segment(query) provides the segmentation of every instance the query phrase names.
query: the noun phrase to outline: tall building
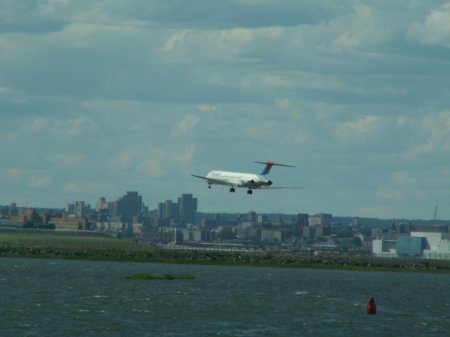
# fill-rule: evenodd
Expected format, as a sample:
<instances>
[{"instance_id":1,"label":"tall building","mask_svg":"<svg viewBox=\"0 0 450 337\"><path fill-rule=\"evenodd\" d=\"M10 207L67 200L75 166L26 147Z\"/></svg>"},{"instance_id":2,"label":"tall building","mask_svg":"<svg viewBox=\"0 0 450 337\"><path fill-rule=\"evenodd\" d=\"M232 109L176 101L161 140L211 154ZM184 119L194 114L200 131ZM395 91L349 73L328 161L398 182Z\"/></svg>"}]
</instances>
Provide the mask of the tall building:
<instances>
[{"instance_id":1,"label":"tall building","mask_svg":"<svg viewBox=\"0 0 450 337\"><path fill-rule=\"evenodd\" d=\"M320 225L325 226L331 226L332 224L332 216L331 214L323 213L318 213L320 214L316 214L309 216L309 225L312 226Z\"/></svg>"},{"instance_id":2,"label":"tall building","mask_svg":"<svg viewBox=\"0 0 450 337\"><path fill-rule=\"evenodd\" d=\"M159 204L158 202L157 217L159 219L163 219L164 217L164 205L166 205L162 202L160 202Z\"/></svg>"},{"instance_id":3,"label":"tall building","mask_svg":"<svg viewBox=\"0 0 450 337\"><path fill-rule=\"evenodd\" d=\"M16 203L11 203L9 209L9 215L12 216L17 216L19 213Z\"/></svg>"},{"instance_id":4,"label":"tall building","mask_svg":"<svg viewBox=\"0 0 450 337\"><path fill-rule=\"evenodd\" d=\"M86 216L88 212L90 207L83 201L75 201L74 208L74 215L77 217L84 217Z\"/></svg>"},{"instance_id":5,"label":"tall building","mask_svg":"<svg viewBox=\"0 0 450 337\"><path fill-rule=\"evenodd\" d=\"M252 222L256 222L256 213L254 211L250 211L247 215L247 220Z\"/></svg>"},{"instance_id":6,"label":"tall building","mask_svg":"<svg viewBox=\"0 0 450 337\"><path fill-rule=\"evenodd\" d=\"M96 204L96 211L99 212L102 210L106 209L106 211L109 207L109 205L104 197L100 197L98 202Z\"/></svg>"},{"instance_id":7,"label":"tall building","mask_svg":"<svg viewBox=\"0 0 450 337\"><path fill-rule=\"evenodd\" d=\"M301 227L308 226L309 224L309 218L308 214L302 213L298 213L296 219L296 224L300 226Z\"/></svg>"},{"instance_id":8,"label":"tall building","mask_svg":"<svg viewBox=\"0 0 450 337\"><path fill-rule=\"evenodd\" d=\"M86 217L90 210L90 205L85 203L84 201L74 201L76 202L66 204L65 207L65 212L70 215L78 217Z\"/></svg>"},{"instance_id":9,"label":"tall building","mask_svg":"<svg viewBox=\"0 0 450 337\"><path fill-rule=\"evenodd\" d=\"M179 216L178 208L178 204L173 202L172 200L167 200L164 202L162 202L158 204L158 218L161 219L173 219L178 220Z\"/></svg>"},{"instance_id":10,"label":"tall building","mask_svg":"<svg viewBox=\"0 0 450 337\"><path fill-rule=\"evenodd\" d=\"M118 218L122 218L124 221L131 222L133 216L141 215L143 207L142 197L136 192L128 192L114 203L114 216Z\"/></svg>"},{"instance_id":11,"label":"tall building","mask_svg":"<svg viewBox=\"0 0 450 337\"><path fill-rule=\"evenodd\" d=\"M73 203L67 203L65 206L64 211L69 214L73 215L74 213L74 211L75 207Z\"/></svg>"},{"instance_id":12,"label":"tall building","mask_svg":"<svg viewBox=\"0 0 450 337\"><path fill-rule=\"evenodd\" d=\"M304 213L298 213L296 217L296 221L294 227L294 231L295 229L294 235L301 237L303 236L303 228L308 226L309 224L309 215Z\"/></svg>"},{"instance_id":13,"label":"tall building","mask_svg":"<svg viewBox=\"0 0 450 337\"><path fill-rule=\"evenodd\" d=\"M107 220L113 213L114 207L114 203L112 202L107 202L105 198L103 197L102 196L96 204L97 220L100 221L107 221Z\"/></svg>"},{"instance_id":14,"label":"tall building","mask_svg":"<svg viewBox=\"0 0 450 337\"><path fill-rule=\"evenodd\" d=\"M178 198L178 201L179 219L181 223L189 223L194 224L195 222L196 215L197 211L197 198L193 198L193 194L183 194L182 196Z\"/></svg>"},{"instance_id":15,"label":"tall building","mask_svg":"<svg viewBox=\"0 0 450 337\"><path fill-rule=\"evenodd\" d=\"M172 200L167 200L165 203L164 213L164 217L168 219L174 219L178 220L179 216L178 208L178 204L173 202Z\"/></svg>"},{"instance_id":16,"label":"tall building","mask_svg":"<svg viewBox=\"0 0 450 337\"><path fill-rule=\"evenodd\" d=\"M197 199L193 198L192 194L184 194L178 198L178 202L174 202L171 200L167 200L158 204L157 214L157 218L160 220L164 219L172 222L174 221L178 224L186 224L190 223L194 225L197 211Z\"/></svg>"}]
</instances>

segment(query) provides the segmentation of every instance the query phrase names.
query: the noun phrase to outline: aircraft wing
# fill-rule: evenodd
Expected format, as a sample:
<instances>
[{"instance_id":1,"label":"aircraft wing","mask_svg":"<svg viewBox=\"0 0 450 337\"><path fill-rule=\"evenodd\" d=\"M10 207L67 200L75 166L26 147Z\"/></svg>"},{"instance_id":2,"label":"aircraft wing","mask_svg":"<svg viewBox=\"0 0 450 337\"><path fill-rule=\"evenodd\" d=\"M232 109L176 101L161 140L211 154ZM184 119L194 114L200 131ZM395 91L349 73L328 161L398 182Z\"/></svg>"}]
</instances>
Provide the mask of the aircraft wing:
<instances>
[{"instance_id":1,"label":"aircraft wing","mask_svg":"<svg viewBox=\"0 0 450 337\"><path fill-rule=\"evenodd\" d=\"M303 187L284 186L275 186L272 185L268 186L262 186L258 188L260 189L303 189Z\"/></svg>"},{"instance_id":2,"label":"aircraft wing","mask_svg":"<svg viewBox=\"0 0 450 337\"><path fill-rule=\"evenodd\" d=\"M198 178L206 180L210 180L209 179L203 176L196 175L192 174L192 176Z\"/></svg>"},{"instance_id":3,"label":"aircraft wing","mask_svg":"<svg viewBox=\"0 0 450 337\"><path fill-rule=\"evenodd\" d=\"M205 180L210 184L215 184L226 185L235 187L239 185L234 183L233 183L219 179L210 178L202 176L191 174L194 177Z\"/></svg>"}]
</instances>

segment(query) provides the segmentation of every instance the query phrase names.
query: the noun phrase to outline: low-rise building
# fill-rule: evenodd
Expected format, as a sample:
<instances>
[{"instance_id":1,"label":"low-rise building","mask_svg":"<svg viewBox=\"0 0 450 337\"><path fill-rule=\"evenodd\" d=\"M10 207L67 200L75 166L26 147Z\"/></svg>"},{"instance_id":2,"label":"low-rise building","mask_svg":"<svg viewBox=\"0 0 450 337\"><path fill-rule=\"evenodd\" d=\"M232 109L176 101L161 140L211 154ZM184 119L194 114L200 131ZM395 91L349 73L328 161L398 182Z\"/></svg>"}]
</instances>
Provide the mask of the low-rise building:
<instances>
[{"instance_id":1,"label":"low-rise building","mask_svg":"<svg viewBox=\"0 0 450 337\"><path fill-rule=\"evenodd\" d=\"M397 257L396 244L397 244L396 240L374 239L372 245L372 252L374 256L381 257Z\"/></svg>"},{"instance_id":2,"label":"low-rise building","mask_svg":"<svg viewBox=\"0 0 450 337\"><path fill-rule=\"evenodd\" d=\"M125 224L121 221L115 220L111 220L113 221L105 221L99 222L101 221L96 222L96 230L98 231L102 231L106 232L108 231L119 232L123 230L125 230Z\"/></svg>"},{"instance_id":3,"label":"low-rise building","mask_svg":"<svg viewBox=\"0 0 450 337\"><path fill-rule=\"evenodd\" d=\"M268 229L264 229L262 230L261 231L261 242L276 243L281 243L282 241L282 233L280 230Z\"/></svg>"},{"instance_id":4,"label":"low-rise building","mask_svg":"<svg viewBox=\"0 0 450 337\"><path fill-rule=\"evenodd\" d=\"M184 228L180 230L181 235L182 233L182 238L183 242L211 242L215 240L215 231L213 230L206 229L194 227L192 228Z\"/></svg>"},{"instance_id":5,"label":"low-rise building","mask_svg":"<svg viewBox=\"0 0 450 337\"><path fill-rule=\"evenodd\" d=\"M56 231L71 231L88 230L88 222L87 218L83 217L63 218L57 217L53 217L49 219L48 223L54 225Z\"/></svg>"}]
</instances>

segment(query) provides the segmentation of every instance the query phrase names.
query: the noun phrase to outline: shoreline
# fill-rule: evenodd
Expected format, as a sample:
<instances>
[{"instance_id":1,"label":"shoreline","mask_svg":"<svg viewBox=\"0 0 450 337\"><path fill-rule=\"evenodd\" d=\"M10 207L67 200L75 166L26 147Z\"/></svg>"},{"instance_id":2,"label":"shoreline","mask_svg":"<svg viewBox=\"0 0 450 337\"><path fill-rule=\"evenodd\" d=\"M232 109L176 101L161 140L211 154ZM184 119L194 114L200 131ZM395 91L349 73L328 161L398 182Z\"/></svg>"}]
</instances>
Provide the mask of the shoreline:
<instances>
[{"instance_id":1,"label":"shoreline","mask_svg":"<svg viewBox=\"0 0 450 337\"><path fill-rule=\"evenodd\" d=\"M111 250L87 248L28 247L12 245L1 245L0 250L0 258L31 258L54 259L121 262L156 263L231 266L265 267L278 268L299 268L364 271L404 272L437 273L450 273L450 260L395 259L326 255L309 256L292 253L283 253L261 252L255 253L221 252L190 250L171 250L160 248L149 248L142 250L111 249Z\"/></svg>"}]
</instances>

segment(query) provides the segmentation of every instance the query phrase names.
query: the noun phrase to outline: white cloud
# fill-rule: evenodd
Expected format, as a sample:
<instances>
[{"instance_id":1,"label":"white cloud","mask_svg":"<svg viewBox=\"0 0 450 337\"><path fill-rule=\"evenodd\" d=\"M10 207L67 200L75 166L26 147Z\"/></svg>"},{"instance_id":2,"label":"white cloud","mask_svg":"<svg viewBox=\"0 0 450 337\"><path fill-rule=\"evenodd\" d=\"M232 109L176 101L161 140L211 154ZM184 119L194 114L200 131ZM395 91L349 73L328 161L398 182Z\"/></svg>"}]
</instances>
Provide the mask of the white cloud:
<instances>
[{"instance_id":1,"label":"white cloud","mask_svg":"<svg viewBox=\"0 0 450 337\"><path fill-rule=\"evenodd\" d=\"M142 172L150 175L153 177L161 177L165 175L165 171L161 165L161 161L160 158L150 158L144 160L137 165L137 169Z\"/></svg>"},{"instance_id":2,"label":"white cloud","mask_svg":"<svg viewBox=\"0 0 450 337\"><path fill-rule=\"evenodd\" d=\"M86 132L86 131L90 131L94 129L97 129L97 125L90 118L84 117L79 117L79 118L63 120L57 120L54 122L52 132L59 135L70 136L78 136Z\"/></svg>"},{"instance_id":3,"label":"white cloud","mask_svg":"<svg viewBox=\"0 0 450 337\"><path fill-rule=\"evenodd\" d=\"M24 175L24 171L23 169L11 168L3 168L1 169L0 170L1 174L0 176L3 178L5 182L8 181L18 182L23 176Z\"/></svg>"},{"instance_id":4,"label":"white cloud","mask_svg":"<svg viewBox=\"0 0 450 337\"><path fill-rule=\"evenodd\" d=\"M175 61L185 63L190 63L201 60L213 60L217 63L219 60L230 61L236 60L237 57L241 57L246 49L255 39L256 30L252 29L234 28L233 29L215 30L184 30L172 32L167 36L163 46L166 55L164 55L165 59L172 62Z\"/></svg>"},{"instance_id":5,"label":"white cloud","mask_svg":"<svg viewBox=\"0 0 450 337\"><path fill-rule=\"evenodd\" d=\"M15 93L15 90L11 88L4 86L0 86L0 94L10 94Z\"/></svg>"},{"instance_id":6,"label":"white cloud","mask_svg":"<svg viewBox=\"0 0 450 337\"><path fill-rule=\"evenodd\" d=\"M407 33L407 37L413 40L415 40L426 45L437 46L448 48L450 48L450 3L443 6L438 9L432 10L430 14L426 17L424 21L415 21L410 26Z\"/></svg>"},{"instance_id":7,"label":"white cloud","mask_svg":"<svg viewBox=\"0 0 450 337\"><path fill-rule=\"evenodd\" d=\"M49 187L52 182L52 178L45 170L37 169L13 168L0 168L0 181L4 180L3 181L3 185L8 185L12 184L14 186L18 189L25 187L32 189L43 189Z\"/></svg>"},{"instance_id":8,"label":"white cloud","mask_svg":"<svg viewBox=\"0 0 450 337\"><path fill-rule=\"evenodd\" d=\"M374 13L373 14L374 9L369 6L357 4L354 8L354 13L348 16L336 21L331 24L337 33L332 43L333 48L344 51L350 48L357 48L364 44L370 44L379 42L380 36L380 32L385 28L379 26Z\"/></svg>"},{"instance_id":9,"label":"white cloud","mask_svg":"<svg viewBox=\"0 0 450 337\"><path fill-rule=\"evenodd\" d=\"M41 117L29 119L26 118L21 120L14 126L14 128L10 127L6 129L2 135L4 138L10 141L15 140L21 139L25 139L31 137L36 136L36 134L40 134L44 133L48 128L48 122L47 118Z\"/></svg>"},{"instance_id":10,"label":"white cloud","mask_svg":"<svg viewBox=\"0 0 450 337\"><path fill-rule=\"evenodd\" d=\"M287 77L275 74L261 74L256 76L246 76L241 79L238 84L239 86L253 88L257 87L273 89L271 88L284 88L291 87L292 85Z\"/></svg>"},{"instance_id":11,"label":"white cloud","mask_svg":"<svg viewBox=\"0 0 450 337\"><path fill-rule=\"evenodd\" d=\"M46 174L44 173L38 172L36 173L32 173L32 174L28 176L27 184L30 188L37 189L41 189L49 187L52 181L52 178Z\"/></svg>"},{"instance_id":12,"label":"white cloud","mask_svg":"<svg viewBox=\"0 0 450 337\"><path fill-rule=\"evenodd\" d=\"M385 219L392 219L396 217L396 210L394 207L384 204L373 204L375 205L365 206L367 207L362 207L356 210L355 211L354 216L358 216L361 214L365 214L366 217L369 217ZM398 214L398 209L397 211L397 216Z\"/></svg>"},{"instance_id":13,"label":"white cloud","mask_svg":"<svg viewBox=\"0 0 450 337\"><path fill-rule=\"evenodd\" d=\"M380 131L380 117L370 115L361 117L354 121L338 122L335 132L335 134L340 141L360 142L372 137L377 136L381 136Z\"/></svg>"},{"instance_id":14,"label":"white cloud","mask_svg":"<svg viewBox=\"0 0 450 337\"><path fill-rule=\"evenodd\" d=\"M137 160L137 158L141 157L141 154L135 149L125 149L115 156L110 160L110 167L113 169L127 169L131 167Z\"/></svg>"},{"instance_id":15,"label":"white cloud","mask_svg":"<svg viewBox=\"0 0 450 337\"><path fill-rule=\"evenodd\" d=\"M184 30L184 31L175 32L170 36L168 38L164 44L164 49L166 52L170 52L176 48L177 48L185 42L186 36L189 32Z\"/></svg>"},{"instance_id":16,"label":"white cloud","mask_svg":"<svg viewBox=\"0 0 450 337\"><path fill-rule=\"evenodd\" d=\"M78 167L87 162L86 157L86 155L82 154L75 154L64 153L60 154L52 154L47 157L46 160L50 161L53 165L64 166L73 167L71 166L76 166Z\"/></svg>"},{"instance_id":17,"label":"white cloud","mask_svg":"<svg viewBox=\"0 0 450 337\"><path fill-rule=\"evenodd\" d=\"M210 104L200 104L196 106L199 111L209 115L214 114L216 110L217 110L215 106Z\"/></svg>"},{"instance_id":18,"label":"white cloud","mask_svg":"<svg viewBox=\"0 0 450 337\"><path fill-rule=\"evenodd\" d=\"M117 40L131 41L135 41L144 37L142 36L150 37L150 31L141 27L126 22L121 24L117 23L116 24L82 23L73 23L67 26L63 31L53 33L46 38L47 43L62 45L66 45L70 47L95 49L102 45L111 47L113 42Z\"/></svg>"},{"instance_id":19,"label":"white cloud","mask_svg":"<svg viewBox=\"0 0 450 337\"><path fill-rule=\"evenodd\" d=\"M33 120L32 120L28 128L27 129L32 132L35 133L39 133L44 131L47 129L48 129L49 124L47 119L45 118L38 118Z\"/></svg>"},{"instance_id":20,"label":"white cloud","mask_svg":"<svg viewBox=\"0 0 450 337\"><path fill-rule=\"evenodd\" d=\"M49 117L26 117L20 118L19 116L17 125L5 134L6 139L14 140L12 139L24 141L31 138L40 137L41 141L55 142L55 139L58 140L64 139L68 137L78 137L84 134L88 133L97 128L96 124L88 118L84 117L80 117L72 119L68 119Z\"/></svg>"},{"instance_id":21,"label":"white cloud","mask_svg":"<svg viewBox=\"0 0 450 337\"><path fill-rule=\"evenodd\" d=\"M411 185L415 183L415 179L410 172L406 171L396 171L398 172L393 172L390 179L393 184L398 185L402 185L406 186Z\"/></svg>"},{"instance_id":22,"label":"white cloud","mask_svg":"<svg viewBox=\"0 0 450 337\"><path fill-rule=\"evenodd\" d=\"M192 114L187 114L184 119L180 121L173 125L171 133L172 136L179 136L180 134L184 134L195 127L199 121L198 117Z\"/></svg>"},{"instance_id":23,"label":"white cloud","mask_svg":"<svg viewBox=\"0 0 450 337\"><path fill-rule=\"evenodd\" d=\"M403 190L392 186L384 186L377 188L375 192L375 197L376 197L384 202L388 201L403 202L405 199L406 191Z\"/></svg>"},{"instance_id":24,"label":"white cloud","mask_svg":"<svg viewBox=\"0 0 450 337\"><path fill-rule=\"evenodd\" d=\"M425 157L430 156L441 157L450 155L450 112L446 111L435 113L428 113L423 116L411 120L411 124L412 132L417 132L417 134L421 136L415 144L406 150L405 154L407 158L415 160L423 160Z\"/></svg>"},{"instance_id":25,"label":"white cloud","mask_svg":"<svg viewBox=\"0 0 450 337\"><path fill-rule=\"evenodd\" d=\"M76 182L67 182L63 185L62 190L66 193L72 194L75 193L79 193L81 192L81 188L79 184Z\"/></svg>"}]
</instances>

